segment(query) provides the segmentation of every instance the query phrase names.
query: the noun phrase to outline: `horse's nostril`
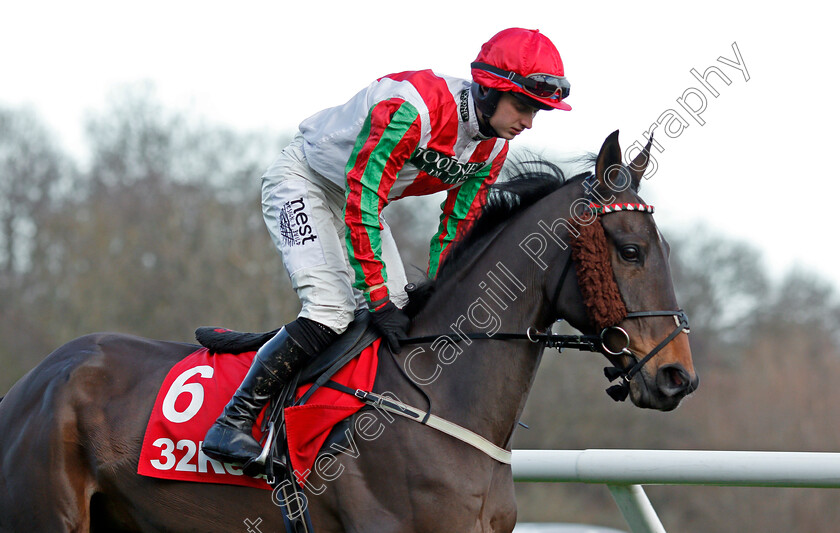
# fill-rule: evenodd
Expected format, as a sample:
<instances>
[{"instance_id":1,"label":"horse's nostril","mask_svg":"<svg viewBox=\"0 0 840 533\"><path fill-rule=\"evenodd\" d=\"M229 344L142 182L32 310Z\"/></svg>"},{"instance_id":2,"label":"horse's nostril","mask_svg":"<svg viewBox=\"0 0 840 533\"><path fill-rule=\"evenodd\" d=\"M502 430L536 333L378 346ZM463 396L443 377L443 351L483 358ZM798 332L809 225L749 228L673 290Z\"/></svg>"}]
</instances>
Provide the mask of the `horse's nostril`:
<instances>
[{"instance_id":1,"label":"horse's nostril","mask_svg":"<svg viewBox=\"0 0 840 533\"><path fill-rule=\"evenodd\" d=\"M663 393L668 396L675 396L686 393L691 385L691 379L687 371L679 364L662 366L658 371L656 381L658 386Z\"/></svg>"},{"instance_id":2,"label":"horse's nostril","mask_svg":"<svg viewBox=\"0 0 840 533\"><path fill-rule=\"evenodd\" d=\"M683 386L685 382L683 375L683 373L679 371L671 370L669 373L669 377L671 378L671 382L676 386Z\"/></svg>"}]
</instances>

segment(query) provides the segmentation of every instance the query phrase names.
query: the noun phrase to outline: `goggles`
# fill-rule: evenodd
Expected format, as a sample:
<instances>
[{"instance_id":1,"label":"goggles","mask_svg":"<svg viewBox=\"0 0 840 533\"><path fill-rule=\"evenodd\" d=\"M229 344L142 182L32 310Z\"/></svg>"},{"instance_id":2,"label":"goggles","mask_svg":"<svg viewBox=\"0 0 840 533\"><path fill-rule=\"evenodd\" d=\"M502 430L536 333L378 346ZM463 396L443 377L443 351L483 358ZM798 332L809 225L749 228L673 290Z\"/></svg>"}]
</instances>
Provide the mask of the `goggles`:
<instances>
[{"instance_id":1,"label":"goggles","mask_svg":"<svg viewBox=\"0 0 840 533\"><path fill-rule=\"evenodd\" d=\"M481 70L508 80L521 88L530 95L539 98L554 100L562 100L568 97L570 92L570 85L565 77L541 73L532 74L526 77L511 71L507 71L486 63L478 62L472 62L471 67Z\"/></svg>"}]
</instances>

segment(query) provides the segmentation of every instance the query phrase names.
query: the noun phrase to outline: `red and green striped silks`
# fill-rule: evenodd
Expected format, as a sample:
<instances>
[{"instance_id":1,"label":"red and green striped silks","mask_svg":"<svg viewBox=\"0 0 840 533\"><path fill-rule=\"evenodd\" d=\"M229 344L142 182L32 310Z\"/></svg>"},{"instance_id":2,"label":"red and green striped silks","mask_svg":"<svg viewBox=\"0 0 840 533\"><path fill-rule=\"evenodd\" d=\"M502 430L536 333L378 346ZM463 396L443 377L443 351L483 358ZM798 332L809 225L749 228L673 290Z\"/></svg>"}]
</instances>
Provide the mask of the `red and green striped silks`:
<instances>
[{"instance_id":1,"label":"red and green striped silks","mask_svg":"<svg viewBox=\"0 0 840 533\"><path fill-rule=\"evenodd\" d=\"M369 304L376 304L389 297L385 284L387 276L381 257L380 223L379 214L388 202L388 194L400 170L419 144L421 129L420 117L416 108L402 99L395 98L378 103L372 107L359 135L345 169L347 178L345 210L346 238L349 261L355 273L354 287L364 291ZM369 292L370 287L377 288Z\"/></svg>"},{"instance_id":2,"label":"red and green striped silks","mask_svg":"<svg viewBox=\"0 0 840 533\"><path fill-rule=\"evenodd\" d=\"M497 180L508 152L508 143L504 147L490 165L458 187L450 190L445 201L441 205L442 211L438 231L431 240L428 276L434 278L452 243L462 237L469 229L479 214L484 204L489 186ZM494 147L495 140L489 140L481 143L474 152L471 160L480 161L486 159Z\"/></svg>"}]
</instances>

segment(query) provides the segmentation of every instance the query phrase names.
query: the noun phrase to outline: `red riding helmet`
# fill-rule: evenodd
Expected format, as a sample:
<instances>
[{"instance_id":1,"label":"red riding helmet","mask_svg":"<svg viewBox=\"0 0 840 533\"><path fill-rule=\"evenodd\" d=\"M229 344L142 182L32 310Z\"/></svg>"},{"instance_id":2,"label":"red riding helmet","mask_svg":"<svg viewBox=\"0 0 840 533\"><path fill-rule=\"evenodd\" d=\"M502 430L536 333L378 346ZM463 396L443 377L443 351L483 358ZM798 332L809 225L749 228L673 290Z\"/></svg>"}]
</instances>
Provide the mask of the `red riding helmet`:
<instances>
[{"instance_id":1,"label":"red riding helmet","mask_svg":"<svg viewBox=\"0 0 840 533\"><path fill-rule=\"evenodd\" d=\"M570 93L570 85L564 76L564 66L559 53L551 41L537 30L531 30L519 28L509 28L499 32L483 45L475 61L471 64L473 81L472 92L480 111L489 118L493 114L501 92L509 91L517 98L534 107L545 110L554 109L571 110L571 106L563 101Z\"/></svg>"}]
</instances>

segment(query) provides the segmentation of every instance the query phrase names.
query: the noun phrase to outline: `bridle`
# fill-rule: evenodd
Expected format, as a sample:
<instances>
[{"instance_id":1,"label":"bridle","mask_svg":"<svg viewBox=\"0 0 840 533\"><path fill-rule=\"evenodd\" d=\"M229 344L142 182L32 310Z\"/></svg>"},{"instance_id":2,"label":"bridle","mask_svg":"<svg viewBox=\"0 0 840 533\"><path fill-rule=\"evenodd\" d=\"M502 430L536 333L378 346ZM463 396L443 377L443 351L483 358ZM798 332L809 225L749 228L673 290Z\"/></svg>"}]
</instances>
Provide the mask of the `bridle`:
<instances>
[{"instance_id":1,"label":"bridle","mask_svg":"<svg viewBox=\"0 0 840 533\"><path fill-rule=\"evenodd\" d=\"M690 333L688 317L683 309L676 310L656 310L627 312L621 321L631 318L644 318L664 316L673 316L676 325L675 329L646 355L641 359L629 349L630 337L626 330L616 324L603 328L600 334L600 352L606 356L616 356L627 355L636 360L635 364L630 364L626 367L622 368L616 365L604 368L604 374L610 382L620 378L621 382L610 387L605 391L616 401L623 401L627 398L631 381L651 359L682 332ZM651 205L640 203L623 203L597 204L589 197L589 209L596 218L591 224L598 222L597 217L619 212L637 212L653 214L655 208ZM572 260L572 254L570 254L551 303L554 309L558 308L560 294ZM613 331L619 332L624 338L624 346L617 350L610 347L606 340L606 336Z\"/></svg>"},{"instance_id":2,"label":"bridle","mask_svg":"<svg viewBox=\"0 0 840 533\"><path fill-rule=\"evenodd\" d=\"M498 332L493 334L479 332L465 333L453 340L457 342L467 339L478 339L506 341L511 340L527 340L533 343L545 343L546 347L561 349L567 348L600 353L608 357L626 355L637 360L623 368L616 365L604 368L604 374L611 383L620 378L621 382L606 389L607 394L616 401L625 401L628 395L631 381L651 359L682 332L690 333L688 318L684 310L655 310L628 312L623 319L671 316L675 319L676 328L645 356L640 358L629 349L630 335L617 324L603 328L599 335L563 335L552 333L549 327L545 332L540 332L531 326L523 333ZM637 203L617 203L602 205L590 201L589 208L597 217L624 211L642 212L651 214L655 211L652 205ZM572 254L570 252L553 295L549 302L553 309L557 309L561 293L573 262ZM429 335L402 339L401 344L422 344L436 341L440 335ZM605 338L612 332L619 332L624 338L623 346L619 349L610 348ZM416 287L410 283L405 289L410 293Z\"/></svg>"},{"instance_id":3,"label":"bridle","mask_svg":"<svg viewBox=\"0 0 840 533\"><path fill-rule=\"evenodd\" d=\"M603 368L605 376L611 383L621 377L621 382L606 389L607 394L616 401L625 401L628 395L630 383L637 373L660 351L683 331L690 332L687 314L680 308L679 310L659 310L630 312L625 315L624 319L633 318L644 318L662 316L673 316L677 327L662 341L641 359L629 349L630 337L626 330L617 325L610 326L603 328L599 335L568 336L580 341L587 340L581 345L562 345L563 339L559 339L562 344L548 347L571 347L584 351L592 351L599 352L606 356L628 355L636 360L635 364L631 364L623 368L616 366ZM550 302L551 307L557 310L560 296L572 263L572 254L570 253ZM624 338L624 346L617 350L611 349L606 340L607 335L612 331L618 331ZM598 214L606 214L628 209L620 206L638 206L644 204L614 204L609 206L609 210L601 210ZM646 206L645 212L653 213L653 206ZM591 203L590 208L604 207ZM530 328L526 334L531 341ZM546 331L546 336L551 337L551 333ZM635 208L631 210L641 210Z\"/></svg>"}]
</instances>

